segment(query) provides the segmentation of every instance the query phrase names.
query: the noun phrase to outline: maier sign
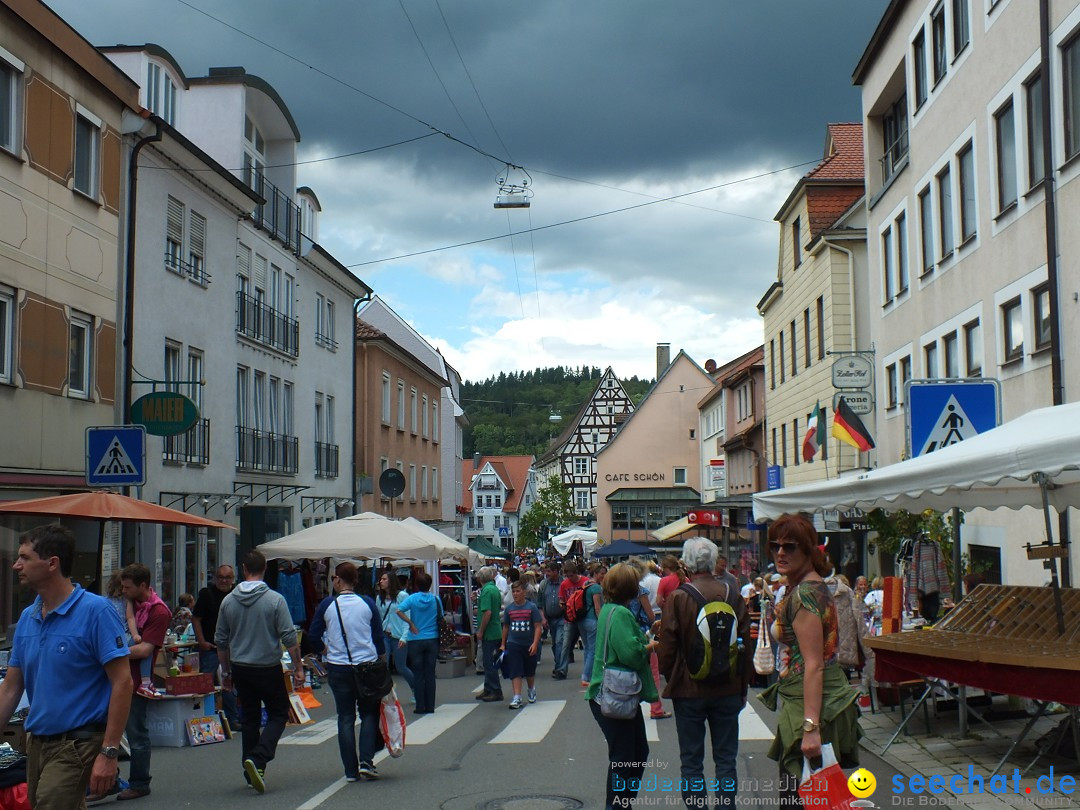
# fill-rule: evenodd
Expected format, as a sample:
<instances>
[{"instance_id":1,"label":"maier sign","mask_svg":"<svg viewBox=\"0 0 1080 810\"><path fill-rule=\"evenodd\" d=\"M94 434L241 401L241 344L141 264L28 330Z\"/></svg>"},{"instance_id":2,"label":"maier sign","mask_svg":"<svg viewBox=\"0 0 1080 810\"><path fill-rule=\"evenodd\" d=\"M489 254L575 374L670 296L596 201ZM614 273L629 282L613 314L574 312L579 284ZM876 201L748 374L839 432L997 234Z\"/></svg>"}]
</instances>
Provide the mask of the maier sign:
<instances>
[{"instance_id":1,"label":"maier sign","mask_svg":"<svg viewBox=\"0 0 1080 810\"><path fill-rule=\"evenodd\" d=\"M173 392L153 392L138 399L132 404L131 413L132 424L143 425L148 434L161 436L168 436L180 434L189 430L199 420L199 411L193 402L186 396Z\"/></svg>"}]
</instances>

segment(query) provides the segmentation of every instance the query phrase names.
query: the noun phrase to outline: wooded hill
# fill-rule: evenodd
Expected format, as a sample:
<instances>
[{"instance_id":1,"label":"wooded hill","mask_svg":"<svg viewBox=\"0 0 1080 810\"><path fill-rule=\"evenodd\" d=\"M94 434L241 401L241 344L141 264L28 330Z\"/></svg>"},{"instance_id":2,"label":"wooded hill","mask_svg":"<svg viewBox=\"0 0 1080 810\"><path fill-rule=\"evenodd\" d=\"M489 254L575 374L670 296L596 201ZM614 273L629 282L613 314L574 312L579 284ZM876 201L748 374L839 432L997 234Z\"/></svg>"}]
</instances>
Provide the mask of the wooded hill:
<instances>
[{"instance_id":1,"label":"wooded hill","mask_svg":"<svg viewBox=\"0 0 1080 810\"><path fill-rule=\"evenodd\" d=\"M462 405L470 422L464 434L464 456L469 459L475 451L485 455L541 455L577 413L583 403L590 397L603 373L600 368L583 366L579 368L556 367L500 374L480 382L463 381L461 388ZM633 376L619 379L636 406L641 400L654 381ZM553 413L561 416L561 421L550 421Z\"/></svg>"}]
</instances>

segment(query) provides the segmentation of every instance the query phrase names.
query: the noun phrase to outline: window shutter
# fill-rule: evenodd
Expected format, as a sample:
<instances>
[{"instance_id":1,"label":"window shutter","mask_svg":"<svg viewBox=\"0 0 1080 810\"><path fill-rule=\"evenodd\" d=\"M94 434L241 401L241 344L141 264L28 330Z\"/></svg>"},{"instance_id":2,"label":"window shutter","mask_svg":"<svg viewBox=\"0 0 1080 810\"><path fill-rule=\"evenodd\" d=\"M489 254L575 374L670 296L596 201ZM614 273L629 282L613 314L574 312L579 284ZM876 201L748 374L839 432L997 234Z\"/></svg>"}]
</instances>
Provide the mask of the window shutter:
<instances>
[{"instance_id":1,"label":"window shutter","mask_svg":"<svg viewBox=\"0 0 1080 810\"><path fill-rule=\"evenodd\" d=\"M250 278L251 272L250 268L251 258L251 249L240 242L237 258L237 273L245 278Z\"/></svg>"},{"instance_id":2,"label":"window shutter","mask_svg":"<svg viewBox=\"0 0 1080 810\"><path fill-rule=\"evenodd\" d=\"M267 258L256 254L254 266L254 278L253 282L256 289L265 291L267 283Z\"/></svg>"},{"instance_id":3,"label":"window shutter","mask_svg":"<svg viewBox=\"0 0 1080 810\"><path fill-rule=\"evenodd\" d=\"M203 216L193 211L190 215L190 252L194 255L200 258L205 258L205 242L206 220Z\"/></svg>"},{"instance_id":4,"label":"window shutter","mask_svg":"<svg viewBox=\"0 0 1080 810\"><path fill-rule=\"evenodd\" d=\"M182 245L183 235L184 205L173 197L169 196L167 210L167 238L171 241Z\"/></svg>"}]
</instances>

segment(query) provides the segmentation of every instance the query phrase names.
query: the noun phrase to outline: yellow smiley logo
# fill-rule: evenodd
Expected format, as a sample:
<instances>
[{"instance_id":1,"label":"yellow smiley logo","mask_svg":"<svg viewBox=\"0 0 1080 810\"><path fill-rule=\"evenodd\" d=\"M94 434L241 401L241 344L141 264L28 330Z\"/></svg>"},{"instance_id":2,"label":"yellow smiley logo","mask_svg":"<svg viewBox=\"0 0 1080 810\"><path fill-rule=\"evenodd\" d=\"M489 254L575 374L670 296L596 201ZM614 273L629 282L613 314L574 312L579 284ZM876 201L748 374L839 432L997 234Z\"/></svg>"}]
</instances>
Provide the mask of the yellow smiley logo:
<instances>
[{"instance_id":1,"label":"yellow smiley logo","mask_svg":"<svg viewBox=\"0 0 1080 810\"><path fill-rule=\"evenodd\" d=\"M849 778L848 783L849 790L852 795L858 798L866 798L872 795L876 789L876 779L870 771L864 768L860 768L853 773Z\"/></svg>"}]
</instances>

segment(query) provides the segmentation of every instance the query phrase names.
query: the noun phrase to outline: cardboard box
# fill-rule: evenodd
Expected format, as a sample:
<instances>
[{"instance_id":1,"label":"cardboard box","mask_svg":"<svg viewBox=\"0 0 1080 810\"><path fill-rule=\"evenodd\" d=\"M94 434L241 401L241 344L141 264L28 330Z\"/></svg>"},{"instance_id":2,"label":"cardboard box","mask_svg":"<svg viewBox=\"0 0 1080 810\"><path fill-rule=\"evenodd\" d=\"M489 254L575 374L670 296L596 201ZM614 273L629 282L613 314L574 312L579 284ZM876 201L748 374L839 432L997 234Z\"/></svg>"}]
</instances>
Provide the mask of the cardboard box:
<instances>
[{"instance_id":1,"label":"cardboard box","mask_svg":"<svg viewBox=\"0 0 1080 810\"><path fill-rule=\"evenodd\" d=\"M166 676L164 680L166 694L175 696L184 695L199 695L213 692L215 688L212 673L182 673L175 676Z\"/></svg>"},{"instance_id":2,"label":"cardboard box","mask_svg":"<svg viewBox=\"0 0 1080 810\"><path fill-rule=\"evenodd\" d=\"M215 714L215 700L213 694L196 697L165 697L149 701L147 717L151 745L165 747L183 747L189 745L188 723L191 719Z\"/></svg>"},{"instance_id":3,"label":"cardboard box","mask_svg":"<svg viewBox=\"0 0 1080 810\"><path fill-rule=\"evenodd\" d=\"M25 728L22 723L14 724L8 723L0 732L0 743L8 743L17 751L24 754L26 753L26 741Z\"/></svg>"},{"instance_id":4,"label":"cardboard box","mask_svg":"<svg viewBox=\"0 0 1080 810\"><path fill-rule=\"evenodd\" d=\"M465 673L466 658L462 655L448 659L437 659L436 668L436 679L442 679L463 677Z\"/></svg>"}]
</instances>

